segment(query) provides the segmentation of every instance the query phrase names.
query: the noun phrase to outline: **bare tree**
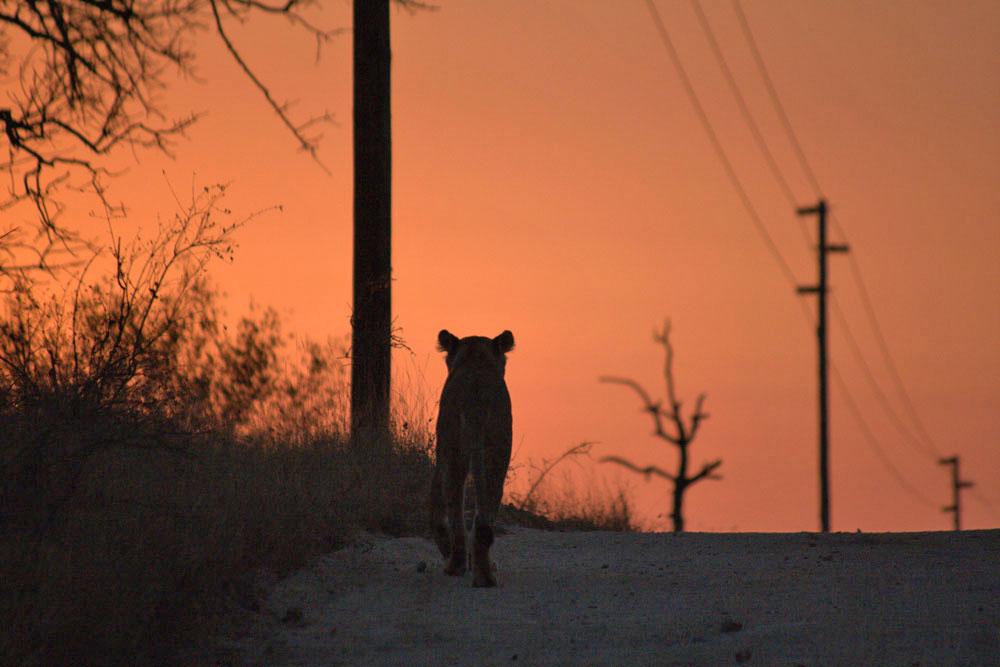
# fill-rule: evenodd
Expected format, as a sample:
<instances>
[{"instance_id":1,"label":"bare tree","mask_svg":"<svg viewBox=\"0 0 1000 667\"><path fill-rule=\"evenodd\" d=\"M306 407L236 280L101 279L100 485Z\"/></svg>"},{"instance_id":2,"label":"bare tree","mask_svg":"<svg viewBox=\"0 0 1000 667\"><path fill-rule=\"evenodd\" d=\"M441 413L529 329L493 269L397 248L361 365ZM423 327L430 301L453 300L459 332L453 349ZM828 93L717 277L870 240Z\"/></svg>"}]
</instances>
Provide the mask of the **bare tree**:
<instances>
[{"instance_id":1,"label":"bare tree","mask_svg":"<svg viewBox=\"0 0 1000 667\"><path fill-rule=\"evenodd\" d=\"M693 412L687 418L683 415L681 402L677 399L673 374L673 348L669 339L671 324L667 319L661 332L654 333L654 340L663 346L665 353L664 374L668 404L666 410L660 400L654 400L644 388L632 379L612 376L603 376L598 379L602 382L623 385L633 390L641 399L644 411L650 414L654 427L653 435L675 446L679 454L676 473L670 473L654 465L641 467L621 457L615 456L602 457L601 462L614 463L646 476L653 475L671 481L673 486L671 518L674 532L684 532L683 495L690 486L705 479L722 479L715 472L722 464L721 458L705 464L693 475L689 475L689 447L698 433L701 423L709 417L702 409L706 396L703 392L696 399Z\"/></svg>"},{"instance_id":2,"label":"bare tree","mask_svg":"<svg viewBox=\"0 0 1000 667\"><path fill-rule=\"evenodd\" d=\"M286 103L279 103L254 73L227 33L225 20L244 22L253 13L282 16L314 36L318 48L336 33L315 28L300 11L310 0L29 0L0 0L0 76L8 81L7 94L0 102L0 148L6 148L0 166L7 174L7 195L0 197L0 212L27 198L36 206L42 234L37 239L12 228L0 229L0 271L17 269L26 251L34 255L25 267L48 268L53 253L70 250L76 240L71 231L57 221L65 206L56 193L60 186L94 193L111 209L106 188L110 171L108 158L119 151L154 149L170 156L173 144L197 118L193 112L173 120L165 117L162 94L167 88L168 74L191 75L194 62L193 37L210 24L243 72L249 77L302 148L315 157L318 138L305 133L326 114L298 122L291 120Z\"/></svg>"}]
</instances>

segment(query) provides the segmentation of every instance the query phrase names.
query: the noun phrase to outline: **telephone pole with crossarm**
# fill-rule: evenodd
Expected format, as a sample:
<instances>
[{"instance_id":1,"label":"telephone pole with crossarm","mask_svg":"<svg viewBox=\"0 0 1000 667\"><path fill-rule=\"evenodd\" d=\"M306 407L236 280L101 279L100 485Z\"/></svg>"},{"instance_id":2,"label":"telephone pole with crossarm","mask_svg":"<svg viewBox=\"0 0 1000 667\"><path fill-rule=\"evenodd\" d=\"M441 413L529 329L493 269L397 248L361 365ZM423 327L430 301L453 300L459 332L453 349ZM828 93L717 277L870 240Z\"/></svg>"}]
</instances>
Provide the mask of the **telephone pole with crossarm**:
<instances>
[{"instance_id":1,"label":"telephone pole with crossarm","mask_svg":"<svg viewBox=\"0 0 1000 667\"><path fill-rule=\"evenodd\" d=\"M819 395L819 476L820 498L820 524L822 532L830 532L830 489L829 466L828 372L827 305L827 254L836 252L843 253L850 251L847 245L827 244L827 204L825 199L820 199L816 206L797 208L797 215L802 216L816 215L818 219L818 285L797 287L798 294L818 294L818 324L817 328L818 346Z\"/></svg>"}]
</instances>

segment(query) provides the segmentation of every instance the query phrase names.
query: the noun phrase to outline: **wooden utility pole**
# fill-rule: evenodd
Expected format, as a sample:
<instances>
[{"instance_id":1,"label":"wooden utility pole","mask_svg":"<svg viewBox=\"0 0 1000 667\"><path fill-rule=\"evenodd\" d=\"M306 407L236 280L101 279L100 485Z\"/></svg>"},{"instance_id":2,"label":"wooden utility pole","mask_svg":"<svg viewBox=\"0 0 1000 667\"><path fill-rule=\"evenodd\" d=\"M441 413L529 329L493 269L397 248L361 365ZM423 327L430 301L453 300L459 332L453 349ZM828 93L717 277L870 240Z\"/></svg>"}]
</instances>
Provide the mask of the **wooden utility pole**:
<instances>
[{"instance_id":1,"label":"wooden utility pole","mask_svg":"<svg viewBox=\"0 0 1000 667\"><path fill-rule=\"evenodd\" d=\"M372 435L380 439L388 434L391 349L391 179L390 30L389 0L353 0L353 46L354 224L351 409L352 441L369 440Z\"/></svg>"},{"instance_id":2,"label":"wooden utility pole","mask_svg":"<svg viewBox=\"0 0 1000 667\"><path fill-rule=\"evenodd\" d=\"M953 513L954 525L954 530L958 531L961 530L961 514L960 493L961 489L971 487L975 484L969 481L961 480L959 470L959 463L960 457L956 455L951 457L939 459L940 465L950 465L952 468L952 478L953 504L949 506L945 506L941 511Z\"/></svg>"},{"instance_id":3,"label":"wooden utility pole","mask_svg":"<svg viewBox=\"0 0 1000 667\"><path fill-rule=\"evenodd\" d=\"M797 290L798 294L818 294L818 324L817 328L818 344L819 400L819 475L820 497L820 523L822 532L830 532L829 428L828 411L828 351L827 328L827 254L833 252L849 252L848 245L829 245L826 240L827 202L821 198L816 206L796 209L799 216L818 215L818 284L813 286L799 286Z\"/></svg>"}]
</instances>

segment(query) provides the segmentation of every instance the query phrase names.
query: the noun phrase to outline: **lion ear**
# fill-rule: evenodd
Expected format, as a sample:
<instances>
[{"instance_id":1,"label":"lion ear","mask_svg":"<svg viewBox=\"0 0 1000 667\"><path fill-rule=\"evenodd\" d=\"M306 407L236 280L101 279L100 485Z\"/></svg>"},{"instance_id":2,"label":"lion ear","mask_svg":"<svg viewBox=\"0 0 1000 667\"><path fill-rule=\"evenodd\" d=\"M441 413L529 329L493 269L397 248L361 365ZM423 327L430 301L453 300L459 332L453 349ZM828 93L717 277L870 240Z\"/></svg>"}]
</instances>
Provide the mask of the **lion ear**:
<instances>
[{"instance_id":1,"label":"lion ear","mask_svg":"<svg viewBox=\"0 0 1000 667\"><path fill-rule=\"evenodd\" d=\"M438 335L438 349L443 352L451 353L459 341L459 339L448 331L442 328Z\"/></svg>"},{"instance_id":2,"label":"lion ear","mask_svg":"<svg viewBox=\"0 0 1000 667\"><path fill-rule=\"evenodd\" d=\"M514 339L513 335L509 330L505 330L499 335L493 339L493 342L499 352L505 354L511 351L514 347Z\"/></svg>"}]
</instances>

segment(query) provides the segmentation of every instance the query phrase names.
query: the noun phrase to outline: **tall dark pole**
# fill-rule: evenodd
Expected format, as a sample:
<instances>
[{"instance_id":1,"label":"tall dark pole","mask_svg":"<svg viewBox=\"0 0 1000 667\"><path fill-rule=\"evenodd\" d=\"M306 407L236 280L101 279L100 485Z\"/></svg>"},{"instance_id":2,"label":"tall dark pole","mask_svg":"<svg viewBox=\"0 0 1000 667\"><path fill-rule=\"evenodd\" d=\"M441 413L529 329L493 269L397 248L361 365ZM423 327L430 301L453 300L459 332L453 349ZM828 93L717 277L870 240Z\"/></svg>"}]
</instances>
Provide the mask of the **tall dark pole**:
<instances>
[{"instance_id":1,"label":"tall dark pole","mask_svg":"<svg viewBox=\"0 0 1000 667\"><path fill-rule=\"evenodd\" d=\"M817 335L818 339L819 411L819 475L820 497L820 524L822 532L830 532L830 479L829 474L828 361L827 318L827 253L832 252L848 252L848 245L829 245L826 240L827 204L822 198L815 207L798 208L797 212L799 216L818 215L818 286L800 286L797 293L804 294L816 293L818 297L818 316Z\"/></svg>"},{"instance_id":2,"label":"tall dark pole","mask_svg":"<svg viewBox=\"0 0 1000 667\"><path fill-rule=\"evenodd\" d=\"M352 438L357 442L363 434L381 436L388 432L391 349L391 174L390 31L389 0L353 0L353 32L354 224L351 410Z\"/></svg>"},{"instance_id":3,"label":"tall dark pole","mask_svg":"<svg viewBox=\"0 0 1000 667\"><path fill-rule=\"evenodd\" d=\"M973 483L961 479L959 469L960 457L956 456L945 458L938 460L941 465L951 465L953 500L952 505L944 507L942 511L953 513L954 526L954 530L958 531L961 530L961 512L960 493L961 489L972 487Z\"/></svg>"}]
</instances>

